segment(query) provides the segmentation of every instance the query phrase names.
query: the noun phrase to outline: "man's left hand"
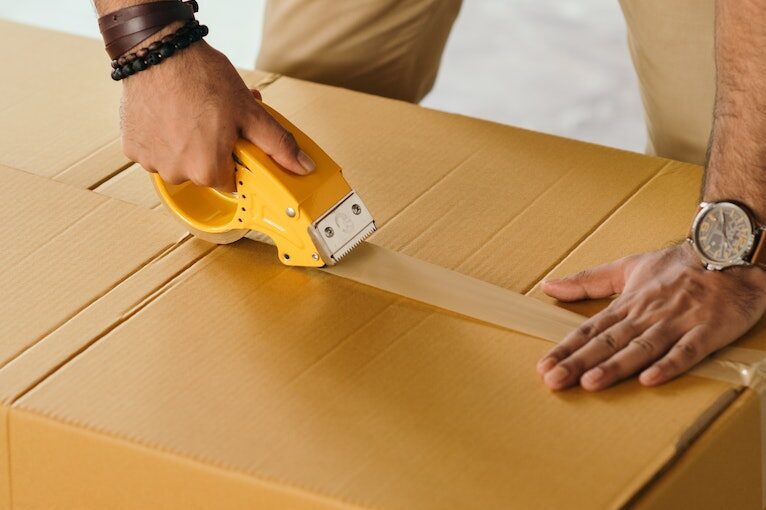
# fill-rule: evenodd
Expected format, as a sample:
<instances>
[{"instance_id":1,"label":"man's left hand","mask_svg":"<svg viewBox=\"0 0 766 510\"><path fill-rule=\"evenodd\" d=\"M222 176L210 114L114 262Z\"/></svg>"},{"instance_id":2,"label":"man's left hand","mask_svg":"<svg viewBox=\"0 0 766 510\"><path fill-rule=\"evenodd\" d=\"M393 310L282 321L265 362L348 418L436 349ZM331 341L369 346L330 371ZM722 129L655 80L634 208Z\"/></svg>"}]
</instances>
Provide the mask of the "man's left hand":
<instances>
[{"instance_id":1,"label":"man's left hand","mask_svg":"<svg viewBox=\"0 0 766 510\"><path fill-rule=\"evenodd\" d=\"M752 327L766 310L766 271L755 267L735 267L720 271L705 270L689 243L660 251L634 255L561 279L543 281L542 289L545 293L562 301L603 298L620 294L607 308L587 320L538 362L537 369L550 389L561 390L579 383L584 389L593 391L602 390L640 371L639 381L648 387L661 384L687 371L710 354L734 341Z\"/></svg>"}]
</instances>

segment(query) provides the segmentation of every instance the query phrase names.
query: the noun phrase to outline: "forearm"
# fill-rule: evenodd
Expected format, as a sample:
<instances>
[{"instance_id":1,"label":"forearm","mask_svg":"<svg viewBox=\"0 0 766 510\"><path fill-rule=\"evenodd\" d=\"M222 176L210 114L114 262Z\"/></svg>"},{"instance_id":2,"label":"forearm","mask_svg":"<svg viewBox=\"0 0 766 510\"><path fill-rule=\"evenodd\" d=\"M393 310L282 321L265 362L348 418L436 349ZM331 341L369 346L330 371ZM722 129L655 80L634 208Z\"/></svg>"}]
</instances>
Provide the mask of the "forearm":
<instances>
[{"instance_id":1,"label":"forearm","mask_svg":"<svg viewBox=\"0 0 766 510\"><path fill-rule=\"evenodd\" d=\"M747 204L753 211L761 224L766 224L766 54L763 50L766 45L766 0L716 0L716 50L717 88L713 128L703 194L704 200L738 199Z\"/></svg>"}]
</instances>

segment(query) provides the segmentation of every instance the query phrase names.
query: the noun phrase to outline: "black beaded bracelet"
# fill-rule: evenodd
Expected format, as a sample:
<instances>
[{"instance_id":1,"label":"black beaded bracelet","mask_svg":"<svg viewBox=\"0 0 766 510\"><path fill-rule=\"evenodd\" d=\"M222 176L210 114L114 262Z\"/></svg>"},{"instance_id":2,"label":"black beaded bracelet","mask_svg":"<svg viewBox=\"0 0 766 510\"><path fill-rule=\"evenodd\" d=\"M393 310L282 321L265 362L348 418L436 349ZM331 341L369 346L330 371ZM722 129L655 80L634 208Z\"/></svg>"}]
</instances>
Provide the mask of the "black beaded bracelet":
<instances>
[{"instance_id":1,"label":"black beaded bracelet","mask_svg":"<svg viewBox=\"0 0 766 510\"><path fill-rule=\"evenodd\" d=\"M111 76L113 80L118 81L160 63L171 56L177 51L187 47L191 44L200 40L208 34L208 26L200 25L197 20L190 20L174 33L154 42L147 47L112 60L111 65L113 69Z\"/></svg>"}]
</instances>

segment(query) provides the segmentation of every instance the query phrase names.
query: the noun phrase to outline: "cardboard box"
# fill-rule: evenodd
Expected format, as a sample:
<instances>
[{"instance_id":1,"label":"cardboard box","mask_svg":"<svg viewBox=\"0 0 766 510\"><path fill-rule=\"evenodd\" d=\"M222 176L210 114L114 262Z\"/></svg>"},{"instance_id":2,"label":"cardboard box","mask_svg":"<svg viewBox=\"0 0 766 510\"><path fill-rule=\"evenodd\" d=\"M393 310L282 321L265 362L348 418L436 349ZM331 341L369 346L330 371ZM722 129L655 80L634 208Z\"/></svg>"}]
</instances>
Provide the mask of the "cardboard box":
<instances>
[{"instance_id":1,"label":"cardboard box","mask_svg":"<svg viewBox=\"0 0 766 510\"><path fill-rule=\"evenodd\" d=\"M100 167L98 191L142 204L132 205L3 167L1 172L4 215L25 220L0 227L13 248L1 260L10 268L0 274L2 293L0 316L16 335L0 372L5 473L0 470L8 508L507 508L761 508L760 410L755 393L738 385L689 375L652 390L632 380L595 395L575 389L553 395L541 385L533 364L551 346L548 342L466 318L314 270L287 269L277 263L274 248L249 241L217 247L186 237L167 215L144 208L156 205L134 166L121 173L121 165ZM381 225L371 242L540 298L536 285L545 274L576 270L636 249L652 249L683 235L693 210L699 171L697 167L576 142L296 80L272 77L263 95L336 158ZM743 344L756 350L765 336L759 328ZM16 190L42 188L44 198ZM87 159L91 150L84 139L79 153ZM115 108L111 97L93 108ZM50 177L50 166L43 170L23 169Z\"/></svg>"}]
</instances>

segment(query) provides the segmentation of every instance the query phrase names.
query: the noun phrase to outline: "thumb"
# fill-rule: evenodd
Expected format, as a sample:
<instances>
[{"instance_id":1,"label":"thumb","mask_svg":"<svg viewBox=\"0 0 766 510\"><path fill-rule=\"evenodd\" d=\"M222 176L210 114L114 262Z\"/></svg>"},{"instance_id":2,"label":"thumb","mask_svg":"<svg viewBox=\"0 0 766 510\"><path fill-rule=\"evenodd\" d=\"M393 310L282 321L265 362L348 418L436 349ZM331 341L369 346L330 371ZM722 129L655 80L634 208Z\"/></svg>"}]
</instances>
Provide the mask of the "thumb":
<instances>
[{"instance_id":1,"label":"thumb","mask_svg":"<svg viewBox=\"0 0 766 510\"><path fill-rule=\"evenodd\" d=\"M621 292L625 285L625 279L626 259L620 259L613 262L594 267L560 279L547 279L542 282L542 290L550 296L562 301L575 301L585 299L594 299L605 298Z\"/></svg>"},{"instance_id":2,"label":"thumb","mask_svg":"<svg viewBox=\"0 0 766 510\"><path fill-rule=\"evenodd\" d=\"M242 130L243 136L263 150L276 162L289 171L301 175L311 173L315 168L315 163L306 153L301 150L296 141L294 136L265 111L261 106L256 104L254 112Z\"/></svg>"}]
</instances>

